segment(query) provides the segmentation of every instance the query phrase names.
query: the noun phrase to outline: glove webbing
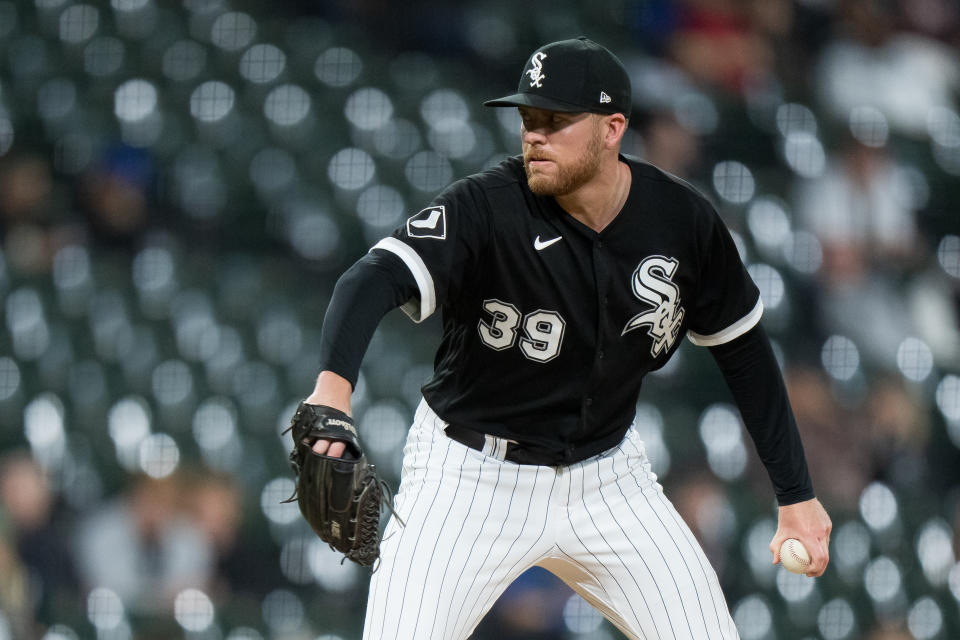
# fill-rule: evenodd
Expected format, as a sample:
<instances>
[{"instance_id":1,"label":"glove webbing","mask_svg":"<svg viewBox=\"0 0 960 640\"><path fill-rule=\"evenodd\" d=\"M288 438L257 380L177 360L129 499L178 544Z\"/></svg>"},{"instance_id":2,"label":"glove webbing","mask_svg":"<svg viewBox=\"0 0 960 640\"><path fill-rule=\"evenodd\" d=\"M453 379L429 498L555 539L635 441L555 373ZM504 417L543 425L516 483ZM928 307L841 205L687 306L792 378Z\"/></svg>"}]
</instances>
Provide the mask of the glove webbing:
<instances>
[{"instance_id":1,"label":"glove webbing","mask_svg":"<svg viewBox=\"0 0 960 640\"><path fill-rule=\"evenodd\" d=\"M350 522L357 525L355 531L360 539L353 539L353 548L344 557L364 566L373 566L379 558L379 520L382 509L385 505L401 525L405 526L393 508L392 499L389 488L385 481L369 476L364 488L355 499L360 505L357 514L357 519ZM379 493L379 496L369 496L370 492ZM377 571L375 566L372 571Z\"/></svg>"}]
</instances>

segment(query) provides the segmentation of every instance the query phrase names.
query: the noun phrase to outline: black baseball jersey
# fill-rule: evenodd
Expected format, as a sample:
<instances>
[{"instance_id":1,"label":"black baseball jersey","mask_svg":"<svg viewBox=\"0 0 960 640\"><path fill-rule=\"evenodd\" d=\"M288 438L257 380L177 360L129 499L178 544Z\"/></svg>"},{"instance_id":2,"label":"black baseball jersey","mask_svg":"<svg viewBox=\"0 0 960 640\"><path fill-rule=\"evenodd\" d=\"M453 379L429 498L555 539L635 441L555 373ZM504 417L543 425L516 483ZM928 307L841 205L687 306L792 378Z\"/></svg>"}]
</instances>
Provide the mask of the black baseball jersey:
<instances>
[{"instance_id":1,"label":"black baseball jersey","mask_svg":"<svg viewBox=\"0 0 960 640\"><path fill-rule=\"evenodd\" d=\"M632 187L622 211L599 234L564 211L552 197L535 196L528 188L521 157L509 158L493 169L457 181L371 251L390 252L401 259L415 279L418 293L402 307L417 322L440 310L444 334L436 356L434 377L422 388L426 401L447 422L554 453L563 461L583 459L617 444L631 423L643 376L665 364L685 335L698 345L713 346L728 342L755 327L763 313L759 293L745 269L727 229L709 202L689 185L645 163L621 155L632 171Z\"/></svg>"}]
</instances>

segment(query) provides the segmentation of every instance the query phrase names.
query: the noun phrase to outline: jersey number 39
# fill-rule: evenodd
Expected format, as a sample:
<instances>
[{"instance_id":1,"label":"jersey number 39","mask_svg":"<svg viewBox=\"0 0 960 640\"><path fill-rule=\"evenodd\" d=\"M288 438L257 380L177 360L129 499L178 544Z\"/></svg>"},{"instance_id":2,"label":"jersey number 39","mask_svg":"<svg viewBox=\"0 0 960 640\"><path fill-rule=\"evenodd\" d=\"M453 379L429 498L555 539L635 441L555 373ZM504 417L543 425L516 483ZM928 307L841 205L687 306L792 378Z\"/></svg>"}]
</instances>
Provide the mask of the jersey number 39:
<instances>
[{"instance_id":1,"label":"jersey number 39","mask_svg":"<svg viewBox=\"0 0 960 640\"><path fill-rule=\"evenodd\" d=\"M564 333L565 322L559 314L553 311L539 310L526 314L524 317L514 305L495 299L484 300L482 307L490 316L490 320L483 319L479 320L478 329L481 339L486 346L498 351L511 348L517 341L517 329L522 326L524 335L519 339L519 347L524 356L534 361L545 362L552 360L559 354Z\"/></svg>"}]
</instances>

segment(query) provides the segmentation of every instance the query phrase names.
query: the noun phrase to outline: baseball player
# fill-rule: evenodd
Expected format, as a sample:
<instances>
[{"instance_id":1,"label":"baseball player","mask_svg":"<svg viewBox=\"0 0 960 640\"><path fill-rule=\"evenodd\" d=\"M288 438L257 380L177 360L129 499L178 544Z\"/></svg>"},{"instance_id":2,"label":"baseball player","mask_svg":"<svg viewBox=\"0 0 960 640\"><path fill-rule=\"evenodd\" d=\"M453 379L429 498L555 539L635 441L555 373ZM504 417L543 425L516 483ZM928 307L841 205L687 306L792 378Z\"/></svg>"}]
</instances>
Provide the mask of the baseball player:
<instances>
[{"instance_id":1,"label":"baseball player","mask_svg":"<svg viewBox=\"0 0 960 640\"><path fill-rule=\"evenodd\" d=\"M440 311L443 329L432 378L426 384L404 449L401 482L381 549L381 563L371 580L363 638L461 640L468 637L505 587L535 564L556 574L631 639L727 639L739 637L715 574L694 537L661 489L632 423L643 376L665 365L684 337L710 349L729 386L771 480L779 505L779 527L770 547L776 563L781 541L797 537L811 553L808 576L821 576L827 565L831 521L813 493L799 436L776 361L761 324L762 304L725 226L710 203L686 183L618 151L631 111L631 86L623 65L610 51L584 37L551 43L534 52L525 65L517 93L484 104L519 108L523 155L454 183L346 271L338 281L323 324L320 376L306 402L350 413L350 396L369 340L383 315L399 305L417 323ZM343 441L318 439L313 451L335 457L344 451Z\"/></svg>"}]
</instances>

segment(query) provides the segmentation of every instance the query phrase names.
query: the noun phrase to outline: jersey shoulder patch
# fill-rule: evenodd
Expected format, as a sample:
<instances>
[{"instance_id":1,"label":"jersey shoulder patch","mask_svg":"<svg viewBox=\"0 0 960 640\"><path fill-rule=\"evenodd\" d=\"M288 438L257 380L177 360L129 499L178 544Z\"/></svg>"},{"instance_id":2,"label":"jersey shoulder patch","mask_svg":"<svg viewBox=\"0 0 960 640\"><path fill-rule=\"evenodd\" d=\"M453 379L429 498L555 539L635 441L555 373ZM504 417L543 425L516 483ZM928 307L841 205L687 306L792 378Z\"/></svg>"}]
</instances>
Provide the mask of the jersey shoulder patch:
<instances>
[{"instance_id":1,"label":"jersey shoulder patch","mask_svg":"<svg viewBox=\"0 0 960 640\"><path fill-rule=\"evenodd\" d=\"M407 219L406 230L408 236L412 238L430 238L442 240L446 239L446 209L444 205L435 205L424 209Z\"/></svg>"}]
</instances>

